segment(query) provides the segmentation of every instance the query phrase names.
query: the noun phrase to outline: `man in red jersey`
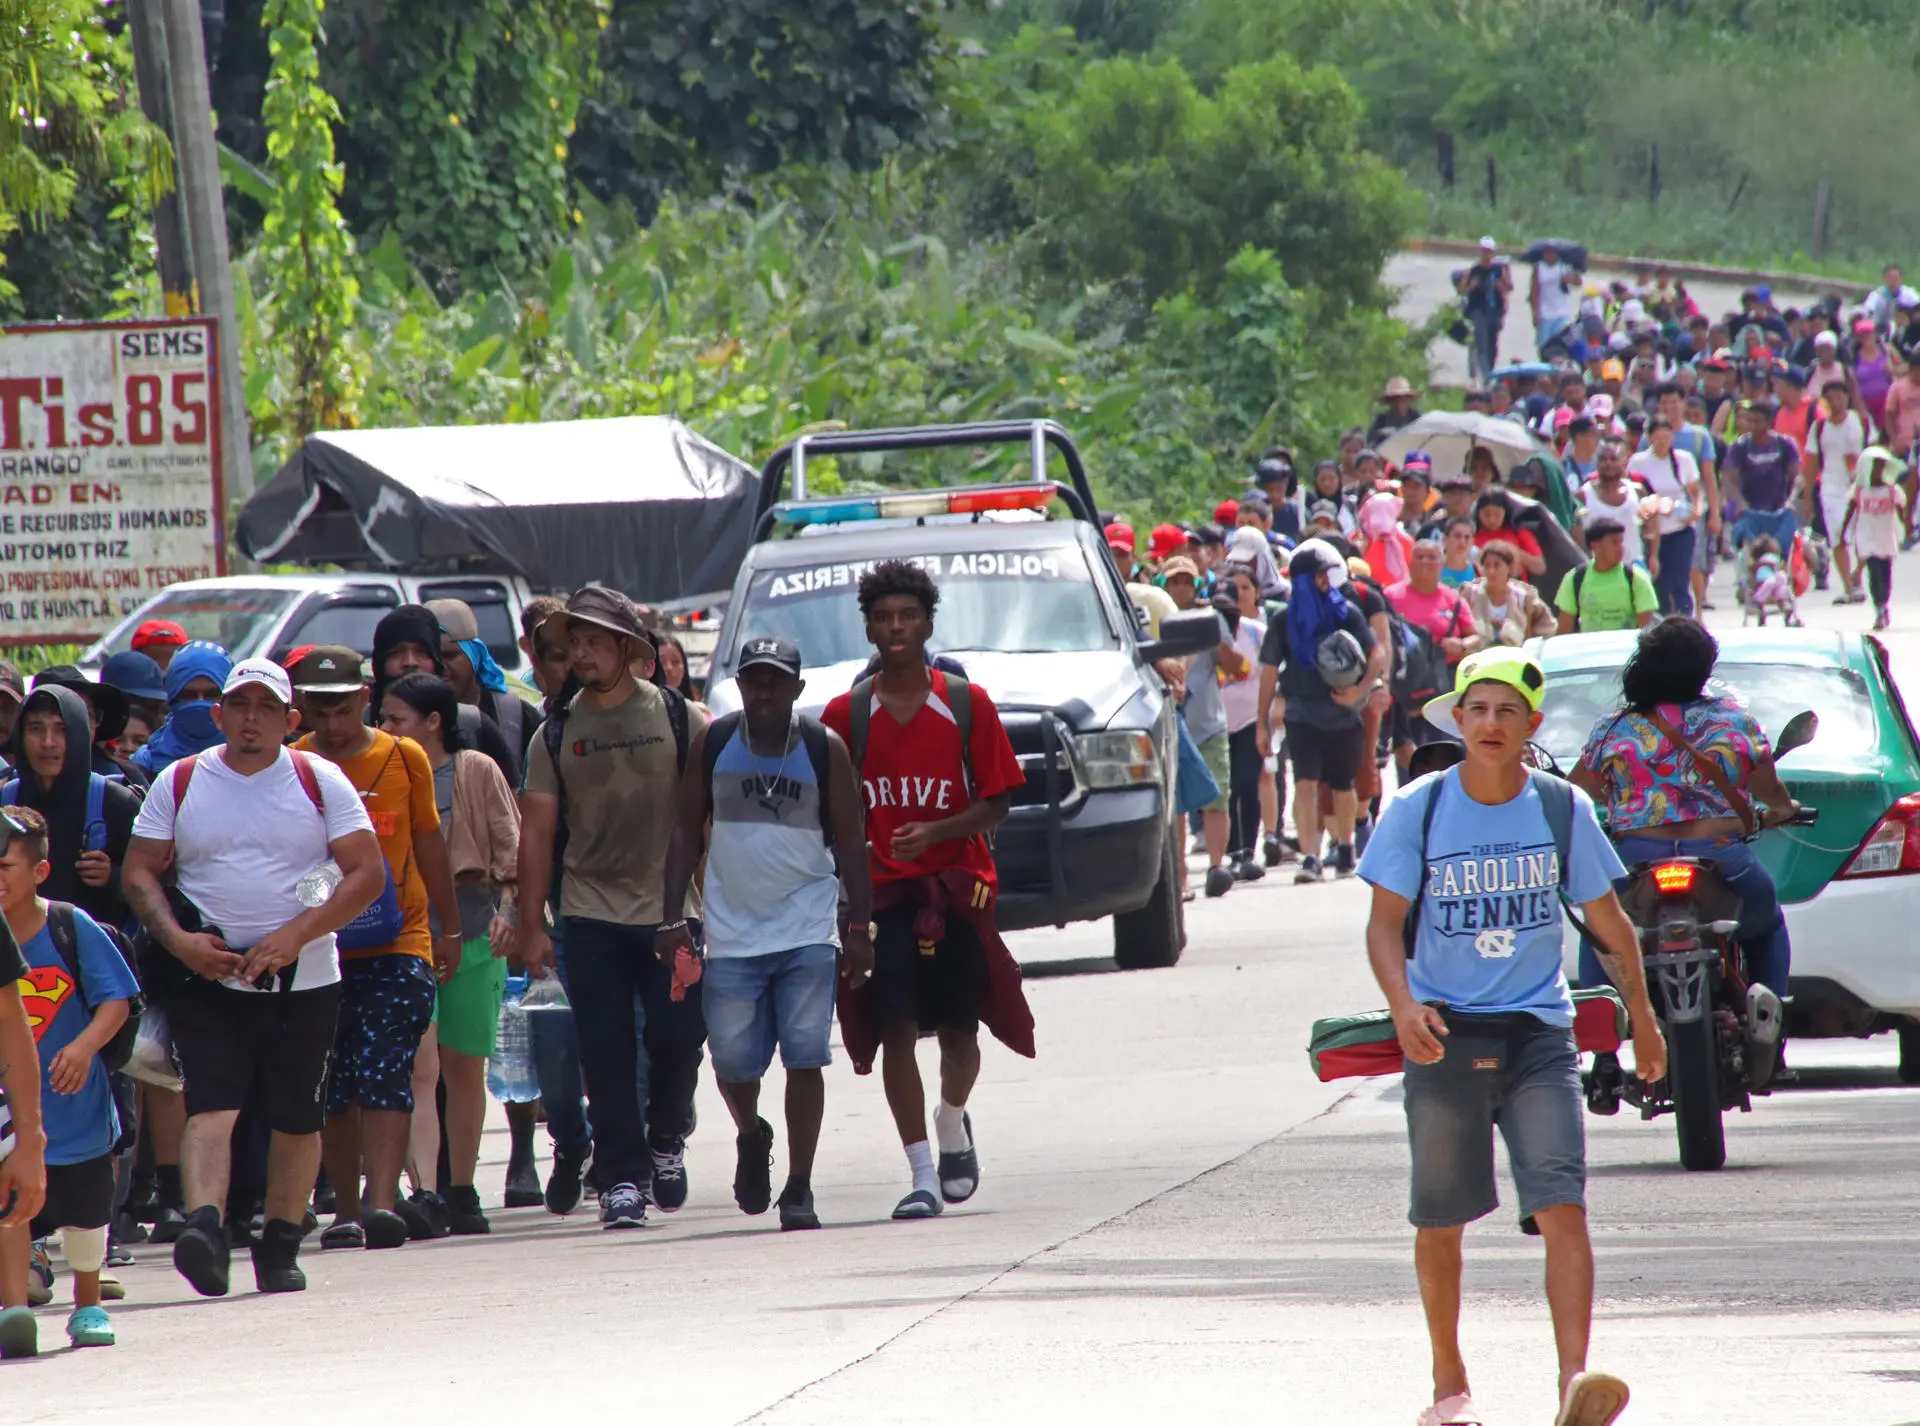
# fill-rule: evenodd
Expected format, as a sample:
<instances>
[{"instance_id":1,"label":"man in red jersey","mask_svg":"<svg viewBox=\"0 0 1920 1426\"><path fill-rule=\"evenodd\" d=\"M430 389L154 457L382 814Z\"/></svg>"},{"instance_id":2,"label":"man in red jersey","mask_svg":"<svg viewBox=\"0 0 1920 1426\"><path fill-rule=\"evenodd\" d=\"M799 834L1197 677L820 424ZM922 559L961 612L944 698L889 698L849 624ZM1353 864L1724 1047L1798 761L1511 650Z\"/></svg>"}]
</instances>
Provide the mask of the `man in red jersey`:
<instances>
[{"instance_id":1,"label":"man in red jersey","mask_svg":"<svg viewBox=\"0 0 1920 1426\"><path fill-rule=\"evenodd\" d=\"M914 564L892 559L863 575L857 593L869 637L879 653L879 670L828 705L822 720L847 742L864 793L875 906L873 979L864 991L850 989L842 998L843 1039L856 1067L861 1067L862 1018L868 1015L881 1046L884 1088L913 1173L912 1189L893 1211L896 1219L929 1218L973 1196L981 1175L965 1105L981 1067L978 1028L983 1017L999 1037L1031 1055L1031 1019L1018 989L1018 973L992 925L997 876L987 836L1007 815L1012 793L1025 779L989 695L959 676L931 667L925 654L939 594L929 574ZM937 1033L941 1051L940 1103L932 1116L940 1150L937 1169L927 1135L924 1093L915 1054L918 1037Z\"/></svg>"}]
</instances>

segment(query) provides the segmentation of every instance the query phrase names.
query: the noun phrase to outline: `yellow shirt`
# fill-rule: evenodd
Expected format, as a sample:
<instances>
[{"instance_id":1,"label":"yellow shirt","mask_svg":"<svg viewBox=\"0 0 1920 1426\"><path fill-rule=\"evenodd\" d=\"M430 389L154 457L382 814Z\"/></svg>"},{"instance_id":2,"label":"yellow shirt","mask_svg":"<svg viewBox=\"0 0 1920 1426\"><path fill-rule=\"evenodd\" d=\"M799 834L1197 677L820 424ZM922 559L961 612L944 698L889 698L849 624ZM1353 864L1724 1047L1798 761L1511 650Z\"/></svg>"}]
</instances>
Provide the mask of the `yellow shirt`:
<instances>
[{"instance_id":1,"label":"yellow shirt","mask_svg":"<svg viewBox=\"0 0 1920 1426\"><path fill-rule=\"evenodd\" d=\"M428 894L412 848L416 832L440 828L431 764L422 748L409 739L399 739L375 729L370 749L357 757L336 763L361 796L395 885L403 915L402 934L390 945L354 951L341 950L343 960L397 953L432 960ZM314 752L309 736L296 746Z\"/></svg>"}]
</instances>

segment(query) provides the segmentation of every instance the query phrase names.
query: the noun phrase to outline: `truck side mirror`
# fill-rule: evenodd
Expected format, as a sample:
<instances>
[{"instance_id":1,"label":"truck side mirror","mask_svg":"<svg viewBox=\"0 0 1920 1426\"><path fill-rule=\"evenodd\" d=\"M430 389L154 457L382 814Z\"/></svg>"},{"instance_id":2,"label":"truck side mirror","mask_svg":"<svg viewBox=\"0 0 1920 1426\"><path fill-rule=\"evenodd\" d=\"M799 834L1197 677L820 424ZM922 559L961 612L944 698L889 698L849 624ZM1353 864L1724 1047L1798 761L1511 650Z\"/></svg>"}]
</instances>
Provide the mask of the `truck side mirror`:
<instances>
[{"instance_id":1,"label":"truck side mirror","mask_svg":"<svg viewBox=\"0 0 1920 1426\"><path fill-rule=\"evenodd\" d=\"M1149 664L1167 658L1181 658L1202 653L1219 645L1221 641L1220 617L1214 609L1208 607L1165 616L1161 619L1159 639L1141 642L1138 646L1141 657Z\"/></svg>"}]
</instances>

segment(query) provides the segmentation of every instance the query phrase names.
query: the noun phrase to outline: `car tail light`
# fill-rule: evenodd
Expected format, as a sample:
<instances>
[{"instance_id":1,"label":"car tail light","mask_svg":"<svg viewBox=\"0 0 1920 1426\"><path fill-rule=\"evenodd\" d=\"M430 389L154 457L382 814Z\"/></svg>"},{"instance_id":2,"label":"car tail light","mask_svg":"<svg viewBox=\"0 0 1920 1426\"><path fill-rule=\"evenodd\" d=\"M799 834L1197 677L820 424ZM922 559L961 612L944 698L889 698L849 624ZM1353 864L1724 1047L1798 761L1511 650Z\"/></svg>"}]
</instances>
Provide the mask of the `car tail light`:
<instances>
[{"instance_id":1,"label":"car tail light","mask_svg":"<svg viewBox=\"0 0 1920 1426\"><path fill-rule=\"evenodd\" d=\"M1696 867L1685 863L1671 863L1656 866L1651 873L1658 891L1663 894L1684 894L1691 891L1696 877Z\"/></svg>"},{"instance_id":2,"label":"car tail light","mask_svg":"<svg viewBox=\"0 0 1920 1426\"><path fill-rule=\"evenodd\" d=\"M1920 792L1900 798L1883 816L1840 872L1840 878L1859 878L1920 872Z\"/></svg>"}]
</instances>

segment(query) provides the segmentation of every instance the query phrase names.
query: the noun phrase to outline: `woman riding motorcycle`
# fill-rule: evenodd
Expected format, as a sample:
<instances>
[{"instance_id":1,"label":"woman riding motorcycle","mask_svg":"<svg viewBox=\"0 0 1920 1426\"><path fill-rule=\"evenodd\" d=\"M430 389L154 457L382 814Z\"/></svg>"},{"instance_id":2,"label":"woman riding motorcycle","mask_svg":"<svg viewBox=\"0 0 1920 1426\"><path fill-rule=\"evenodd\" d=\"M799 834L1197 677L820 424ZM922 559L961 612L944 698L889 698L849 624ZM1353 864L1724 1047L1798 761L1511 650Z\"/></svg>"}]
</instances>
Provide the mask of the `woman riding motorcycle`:
<instances>
[{"instance_id":1,"label":"woman riding motorcycle","mask_svg":"<svg viewBox=\"0 0 1920 1426\"><path fill-rule=\"evenodd\" d=\"M1800 809L1779 778L1766 734L1740 704L1705 692L1720 650L1709 631L1693 618L1671 617L1645 628L1622 673L1623 708L1595 725L1571 779L1606 810L1619 855L1625 864L1689 857L1712 863L1742 900L1738 933L1749 978L1783 997L1788 987L1791 944L1774 882L1744 837L1752 831L1788 822ZM1588 987L1607 984L1593 950L1582 946L1579 978Z\"/></svg>"}]
</instances>

